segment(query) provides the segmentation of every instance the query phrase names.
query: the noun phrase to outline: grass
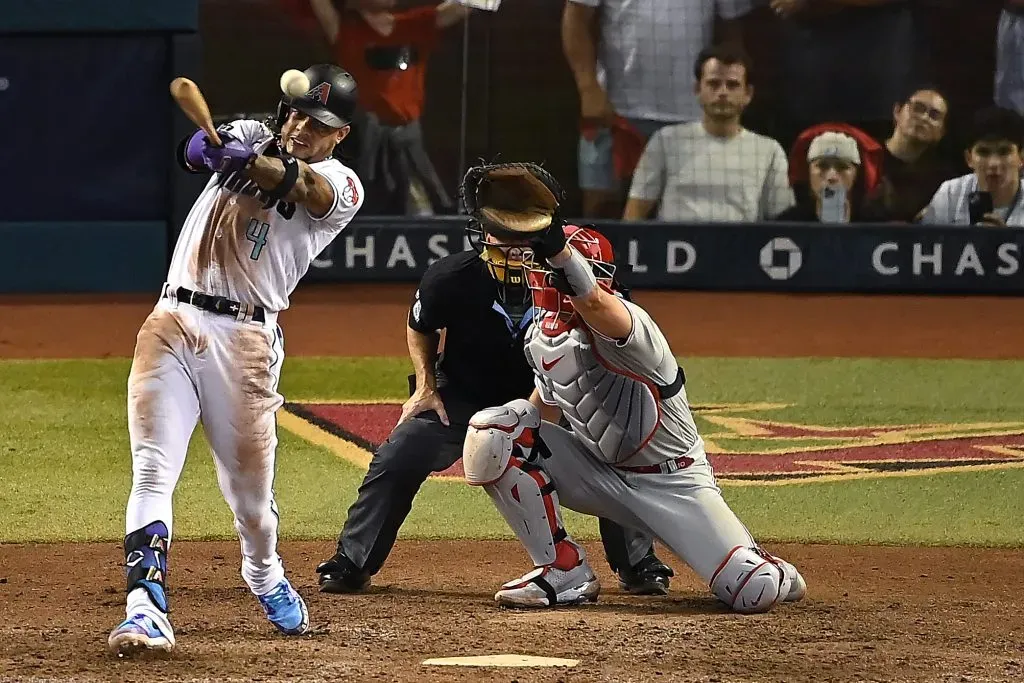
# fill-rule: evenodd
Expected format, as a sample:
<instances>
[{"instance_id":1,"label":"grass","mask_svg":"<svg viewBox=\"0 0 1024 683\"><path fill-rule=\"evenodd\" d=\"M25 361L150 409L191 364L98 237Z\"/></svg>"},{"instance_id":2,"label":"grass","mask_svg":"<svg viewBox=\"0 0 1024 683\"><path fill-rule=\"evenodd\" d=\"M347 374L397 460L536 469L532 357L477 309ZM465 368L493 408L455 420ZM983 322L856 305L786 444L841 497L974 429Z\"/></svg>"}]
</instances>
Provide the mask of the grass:
<instances>
[{"instance_id":1,"label":"grass","mask_svg":"<svg viewBox=\"0 0 1024 683\"><path fill-rule=\"evenodd\" d=\"M97 361L0 361L0 415L4 415L0 444L0 541L120 540L131 474L125 414L127 359ZM775 420L827 425L903 424L929 422L1017 421L1024 412L1024 363L1009 361L945 361L703 358L685 362L690 400L695 403L777 402L791 405L763 415ZM764 540L1024 546L1024 531L1017 521L1024 516L1024 470L997 470L767 487L725 487L726 498L756 536ZM276 482L284 538L334 538L363 474L358 468L282 430ZM295 358L286 360L281 388L289 400L402 400L409 366L404 359ZM511 537L483 490L451 482L431 481L425 485L403 530L404 537ZM196 431L175 500L175 535L179 538L232 538L231 515L217 487L210 455L200 430ZM583 538L596 537L596 522L569 512L566 525ZM701 419L704 430L715 429Z\"/></svg>"}]
</instances>

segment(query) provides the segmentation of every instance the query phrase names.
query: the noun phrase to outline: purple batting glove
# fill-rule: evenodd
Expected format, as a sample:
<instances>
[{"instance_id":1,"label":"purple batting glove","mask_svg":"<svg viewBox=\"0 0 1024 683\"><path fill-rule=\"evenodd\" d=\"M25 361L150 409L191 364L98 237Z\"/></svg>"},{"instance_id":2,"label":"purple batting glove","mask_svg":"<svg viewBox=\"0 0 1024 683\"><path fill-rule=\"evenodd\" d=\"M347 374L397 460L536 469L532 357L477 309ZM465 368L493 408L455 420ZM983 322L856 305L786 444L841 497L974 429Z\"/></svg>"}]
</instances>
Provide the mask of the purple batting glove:
<instances>
[{"instance_id":1,"label":"purple batting glove","mask_svg":"<svg viewBox=\"0 0 1024 683\"><path fill-rule=\"evenodd\" d=\"M254 155L253 147L225 134L218 132L224 145L219 148L208 141L203 151L204 165L212 170L226 174L243 170Z\"/></svg>"},{"instance_id":2,"label":"purple batting glove","mask_svg":"<svg viewBox=\"0 0 1024 683\"><path fill-rule=\"evenodd\" d=\"M186 161L193 169L197 170L206 167L203 153L208 142L206 134L203 130L199 129L190 137L186 145L185 152Z\"/></svg>"},{"instance_id":3,"label":"purple batting glove","mask_svg":"<svg viewBox=\"0 0 1024 683\"><path fill-rule=\"evenodd\" d=\"M245 168L249 160L254 154L253 148L239 140L221 131L217 131L224 145L218 147L210 142L205 132L200 129L195 132L187 143L185 153L187 162L194 168L206 168L212 171L228 173L239 171Z\"/></svg>"}]
</instances>

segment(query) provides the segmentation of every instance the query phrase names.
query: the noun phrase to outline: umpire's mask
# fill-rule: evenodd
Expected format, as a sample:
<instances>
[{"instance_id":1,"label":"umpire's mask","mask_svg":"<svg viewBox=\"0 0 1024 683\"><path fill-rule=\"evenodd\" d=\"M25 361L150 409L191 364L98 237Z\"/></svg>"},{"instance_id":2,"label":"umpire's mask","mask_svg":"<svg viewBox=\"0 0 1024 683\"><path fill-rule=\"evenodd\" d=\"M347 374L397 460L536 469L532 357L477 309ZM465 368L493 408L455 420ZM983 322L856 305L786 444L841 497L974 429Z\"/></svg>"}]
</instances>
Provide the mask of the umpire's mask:
<instances>
[{"instance_id":1,"label":"umpire's mask","mask_svg":"<svg viewBox=\"0 0 1024 683\"><path fill-rule=\"evenodd\" d=\"M524 263L532 253L532 249L525 240L521 242L512 242L498 238L487 232L476 220L471 220L466 229L471 246L479 253L481 258L486 264L491 277L498 283L498 293L501 303L510 306L530 305L530 291L527 286Z\"/></svg>"}]
</instances>

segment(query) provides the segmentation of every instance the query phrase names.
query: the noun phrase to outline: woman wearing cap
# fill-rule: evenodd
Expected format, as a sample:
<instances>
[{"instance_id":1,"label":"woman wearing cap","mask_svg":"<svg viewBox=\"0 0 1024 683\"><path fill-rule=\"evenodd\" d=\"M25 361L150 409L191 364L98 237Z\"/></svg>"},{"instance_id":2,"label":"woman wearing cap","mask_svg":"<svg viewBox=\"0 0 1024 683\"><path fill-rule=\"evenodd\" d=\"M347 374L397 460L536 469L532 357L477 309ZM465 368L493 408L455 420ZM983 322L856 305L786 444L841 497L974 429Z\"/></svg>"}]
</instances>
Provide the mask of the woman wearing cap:
<instances>
[{"instance_id":1,"label":"woman wearing cap","mask_svg":"<svg viewBox=\"0 0 1024 683\"><path fill-rule=\"evenodd\" d=\"M830 131L819 134L808 147L807 161L809 165L808 181L808 193L797 196L797 204L777 215L775 221L839 223L880 222L888 220L876 210L864 205L865 194L861 166L861 157L858 145L854 138L844 133Z\"/></svg>"}]
</instances>

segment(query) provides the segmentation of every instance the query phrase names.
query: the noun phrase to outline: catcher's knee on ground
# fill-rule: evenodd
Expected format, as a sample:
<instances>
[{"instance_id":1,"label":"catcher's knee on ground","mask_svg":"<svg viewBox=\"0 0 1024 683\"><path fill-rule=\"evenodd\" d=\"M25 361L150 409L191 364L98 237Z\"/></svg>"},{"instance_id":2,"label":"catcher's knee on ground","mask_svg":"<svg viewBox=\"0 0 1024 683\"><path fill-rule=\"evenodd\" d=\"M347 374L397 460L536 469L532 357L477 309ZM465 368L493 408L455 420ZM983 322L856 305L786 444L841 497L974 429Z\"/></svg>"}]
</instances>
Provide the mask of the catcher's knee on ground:
<instances>
[{"instance_id":1,"label":"catcher's knee on ground","mask_svg":"<svg viewBox=\"0 0 1024 683\"><path fill-rule=\"evenodd\" d=\"M737 546L728 554L710 580L710 588L716 597L739 613L757 613L766 612L780 602L800 600L806 592L806 584L793 565L760 550Z\"/></svg>"}]
</instances>

